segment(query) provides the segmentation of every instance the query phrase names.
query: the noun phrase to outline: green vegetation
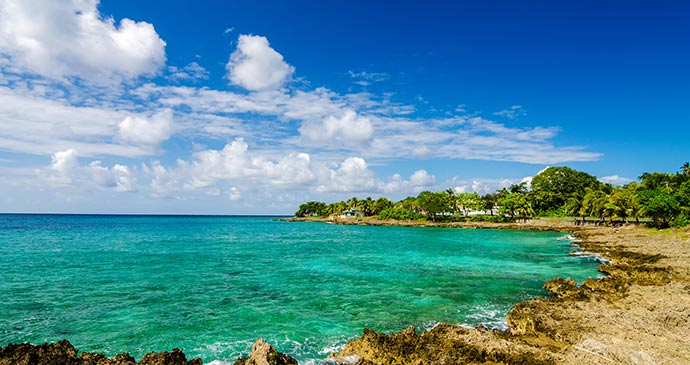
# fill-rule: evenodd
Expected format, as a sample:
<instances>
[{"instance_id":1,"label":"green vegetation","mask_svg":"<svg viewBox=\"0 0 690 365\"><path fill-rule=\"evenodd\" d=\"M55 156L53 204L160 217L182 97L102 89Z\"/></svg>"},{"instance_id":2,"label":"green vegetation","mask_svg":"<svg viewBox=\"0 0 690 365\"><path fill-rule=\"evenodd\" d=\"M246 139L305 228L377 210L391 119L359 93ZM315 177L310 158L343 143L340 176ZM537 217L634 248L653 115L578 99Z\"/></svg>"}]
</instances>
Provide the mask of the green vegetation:
<instances>
[{"instance_id":1,"label":"green vegetation","mask_svg":"<svg viewBox=\"0 0 690 365\"><path fill-rule=\"evenodd\" d=\"M632 182L624 186L614 186L600 182L595 176L566 167L549 167L534 177L529 188L525 183L516 184L482 196L472 192L457 192L451 189L439 192L423 191L416 197L408 197L395 203L384 197L360 199L354 197L348 200L329 204L313 201L302 204L294 216L303 217L312 216L319 217L336 216L354 212L366 216L377 216L381 219L410 220L427 219L433 221L479 221L502 222L546 216L567 217L576 217L580 223L591 222L595 224L617 224L625 222L645 223L657 228L690 226L690 164L686 162L677 173L643 173L638 182Z\"/></svg>"}]
</instances>

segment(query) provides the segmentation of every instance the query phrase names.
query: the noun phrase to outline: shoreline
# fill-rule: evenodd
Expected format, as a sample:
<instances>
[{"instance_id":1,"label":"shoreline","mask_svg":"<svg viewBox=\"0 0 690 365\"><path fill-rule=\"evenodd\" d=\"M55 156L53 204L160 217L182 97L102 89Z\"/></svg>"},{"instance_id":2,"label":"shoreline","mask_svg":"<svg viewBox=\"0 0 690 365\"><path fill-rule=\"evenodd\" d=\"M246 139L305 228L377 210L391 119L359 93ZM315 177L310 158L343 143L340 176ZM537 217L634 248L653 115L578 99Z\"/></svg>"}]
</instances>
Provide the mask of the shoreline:
<instances>
[{"instance_id":1,"label":"shoreline","mask_svg":"<svg viewBox=\"0 0 690 365\"><path fill-rule=\"evenodd\" d=\"M472 330L458 325L441 324L429 331L418 333L411 327L398 333L383 334L365 328L362 336L346 344L340 352L331 354L330 359L340 364L413 364L424 363L453 364L457 363L602 364L683 364L690 363L690 341L685 334L690 332L690 229L658 231L634 226L612 227L577 226L571 221L549 218L513 223L468 222L442 223L411 221L396 222L362 218L328 219L298 219L288 220L364 225L535 230L550 230L566 232L575 236L579 252L600 258L599 271L606 275L599 279L589 279L579 286L571 279L555 278L542 285L551 294L545 298L539 297L518 303L507 313L508 331L491 330L481 325Z\"/></svg>"},{"instance_id":2,"label":"shoreline","mask_svg":"<svg viewBox=\"0 0 690 365\"><path fill-rule=\"evenodd\" d=\"M390 335L364 328L362 336L346 343L340 351L329 356L327 363L344 364L455 364L470 363L591 364L690 363L690 341L685 334L690 332L690 229L657 231L634 226L612 227L575 226L570 220L548 218L516 223L465 222L445 223L410 221L393 221L359 218L334 219L312 218L278 218L290 222L315 222L356 225L537 230L550 230L566 232L575 236L578 241L570 243L579 247L581 254L590 254L605 260L598 269L607 276L599 279L589 279L579 286L571 280L556 277L542 285L552 294L543 299L539 297L515 304L507 315L508 331L492 330L480 325L473 329L459 325L439 324L429 331L417 332L413 327ZM9 346L0 349L0 364L5 364L4 352ZM165 361L158 364L174 364Z\"/></svg>"}]
</instances>

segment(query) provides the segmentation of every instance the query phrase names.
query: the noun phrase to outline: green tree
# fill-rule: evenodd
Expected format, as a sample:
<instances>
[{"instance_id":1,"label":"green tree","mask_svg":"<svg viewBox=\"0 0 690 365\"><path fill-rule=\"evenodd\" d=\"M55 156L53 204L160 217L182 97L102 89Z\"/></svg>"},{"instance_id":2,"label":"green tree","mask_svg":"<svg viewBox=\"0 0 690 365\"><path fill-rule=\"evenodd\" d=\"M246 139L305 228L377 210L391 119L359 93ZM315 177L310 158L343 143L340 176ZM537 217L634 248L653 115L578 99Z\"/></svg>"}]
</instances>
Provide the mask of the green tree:
<instances>
[{"instance_id":1,"label":"green tree","mask_svg":"<svg viewBox=\"0 0 690 365\"><path fill-rule=\"evenodd\" d=\"M582 217L591 216L595 217L599 219L604 219L606 215L606 206L609 201L609 195L601 190L587 189L581 205L580 214Z\"/></svg>"},{"instance_id":2,"label":"green tree","mask_svg":"<svg viewBox=\"0 0 690 365\"><path fill-rule=\"evenodd\" d=\"M563 212L565 209L565 205L571 198L582 199L586 193L586 188L595 189L600 189L602 184L595 177L584 172L574 170L568 167L550 167L533 177L531 184L530 199L535 209L538 213L542 214L548 211L558 211Z\"/></svg>"},{"instance_id":3,"label":"green tree","mask_svg":"<svg viewBox=\"0 0 690 365\"><path fill-rule=\"evenodd\" d=\"M505 194L501 194L498 199L499 211L501 214L509 216L511 220L514 220L517 215L521 215L525 217L530 216L534 213L525 195L518 193L507 193Z\"/></svg>"},{"instance_id":4,"label":"green tree","mask_svg":"<svg viewBox=\"0 0 690 365\"><path fill-rule=\"evenodd\" d=\"M366 216L369 216L374 215L374 202L371 197L367 197L367 198L363 200L359 200L357 204L357 208Z\"/></svg>"},{"instance_id":5,"label":"green tree","mask_svg":"<svg viewBox=\"0 0 690 365\"><path fill-rule=\"evenodd\" d=\"M296 217L317 216L323 216L327 214L327 206L325 203L317 201L311 201L300 205L298 210L295 214Z\"/></svg>"},{"instance_id":6,"label":"green tree","mask_svg":"<svg viewBox=\"0 0 690 365\"><path fill-rule=\"evenodd\" d=\"M688 176L690 176L690 164L689 162L685 162L681 167L680 172L680 174Z\"/></svg>"},{"instance_id":7,"label":"green tree","mask_svg":"<svg viewBox=\"0 0 690 365\"><path fill-rule=\"evenodd\" d=\"M467 217L470 211L478 210L482 209L483 205L484 205L482 200L476 192L464 192L456 194L456 207L462 211L464 216Z\"/></svg>"},{"instance_id":8,"label":"green tree","mask_svg":"<svg viewBox=\"0 0 690 365\"><path fill-rule=\"evenodd\" d=\"M427 217L434 221L437 220L440 215L449 211L450 207L448 206L446 194L442 192L435 192L425 191L421 192L417 198L420 208L426 212Z\"/></svg>"},{"instance_id":9,"label":"green tree","mask_svg":"<svg viewBox=\"0 0 690 365\"><path fill-rule=\"evenodd\" d=\"M667 192L658 190L644 190L639 193L642 206L646 215L652 218L654 226L660 228L667 227L669 222L679 213L679 204L673 195Z\"/></svg>"},{"instance_id":10,"label":"green tree","mask_svg":"<svg viewBox=\"0 0 690 365\"><path fill-rule=\"evenodd\" d=\"M482 201L482 208L485 212L488 211L490 215L492 215L493 217L494 209L497 205L498 193L488 193L490 194L486 194L481 197Z\"/></svg>"},{"instance_id":11,"label":"green tree","mask_svg":"<svg viewBox=\"0 0 690 365\"><path fill-rule=\"evenodd\" d=\"M387 209L392 208L394 204L388 199L384 197L379 197L373 204L373 215L378 215L383 211Z\"/></svg>"},{"instance_id":12,"label":"green tree","mask_svg":"<svg viewBox=\"0 0 690 365\"><path fill-rule=\"evenodd\" d=\"M449 188L450 189L448 189L444 191L446 195L447 201L447 203L450 208L452 214L455 215L457 210L456 208L457 206L457 197L454 190Z\"/></svg>"},{"instance_id":13,"label":"green tree","mask_svg":"<svg viewBox=\"0 0 690 365\"><path fill-rule=\"evenodd\" d=\"M336 202L329 204L326 211L328 213L325 215L339 215L344 211L347 209L347 205L345 202L339 201L341 202Z\"/></svg>"}]
</instances>

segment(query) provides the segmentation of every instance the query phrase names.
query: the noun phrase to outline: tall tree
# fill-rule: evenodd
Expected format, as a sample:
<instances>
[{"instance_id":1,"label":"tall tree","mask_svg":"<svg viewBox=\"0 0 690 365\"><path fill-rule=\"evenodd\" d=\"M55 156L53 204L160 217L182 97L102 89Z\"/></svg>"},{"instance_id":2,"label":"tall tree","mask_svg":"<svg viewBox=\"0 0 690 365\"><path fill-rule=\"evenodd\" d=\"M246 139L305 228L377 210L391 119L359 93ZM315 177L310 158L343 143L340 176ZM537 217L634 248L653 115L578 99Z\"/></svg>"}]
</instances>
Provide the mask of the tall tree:
<instances>
[{"instance_id":1,"label":"tall tree","mask_svg":"<svg viewBox=\"0 0 690 365\"><path fill-rule=\"evenodd\" d=\"M317 216L323 216L327 214L327 206L325 203L317 201L311 201L300 205L298 210L295 214L296 217Z\"/></svg>"},{"instance_id":2,"label":"tall tree","mask_svg":"<svg viewBox=\"0 0 690 365\"><path fill-rule=\"evenodd\" d=\"M426 211L427 216L432 220L437 220L440 215L449 211L450 207L448 206L446 197L445 193L441 192L435 192L425 191L420 193L417 199L419 204L420 208Z\"/></svg>"},{"instance_id":3,"label":"tall tree","mask_svg":"<svg viewBox=\"0 0 690 365\"><path fill-rule=\"evenodd\" d=\"M483 202L479 196L476 192L464 192L456 194L456 207L462 211L464 216L467 217L470 211L480 210L483 206Z\"/></svg>"},{"instance_id":4,"label":"tall tree","mask_svg":"<svg viewBox=\"0 0 690 365\"><path fill-rule=\"evenodd\" d=\"M482 208L485 212L489 211L489 214L493 216L494 210L497 204L498 194L499 193L489 193L487 194L486 194L481 197L483 204Z\"/></svg>"},{"instance_id":5,"label":"tall tree","mask_svg":"<svg viewBox=\"0 0 690 365\"><path fill-rule=\"evenodd\" d=\"M658 190L645 190L640 192L641 204L644 210L645 214L652 218L655 227L667 227L669 222L679 213L679 204L673 195L667 192Z\"/></svg>"},{"instance_id":6,"label":"tall tree","mask_svg":"<svg viewBox=\"0 0 690 365\"><path fill-rule=\"evenodd\" d=\"M548 211L560 211L564 210L566 202L571 198L582 199L586 193L586 188L595 189L600 188L602 184L595 177L584 172L578 171L568 167L549 167L537 175L532 179L530 197L536 211L540 213L544 213Z\"/></svg>"},{"instance_id":7,"label":"tall tree","mask_svg":"<svg viewBox=\"0 0 690 365\"><path fill-rule=\"evenodd\" d=\"M518 215L522 215L526 217L532 215L533 211L529 203L524 194L516 193L506 193L508 194L503 194L498 198L499 212L502 214L507 215L513 220Z\"/></svg>"}]
</instances>

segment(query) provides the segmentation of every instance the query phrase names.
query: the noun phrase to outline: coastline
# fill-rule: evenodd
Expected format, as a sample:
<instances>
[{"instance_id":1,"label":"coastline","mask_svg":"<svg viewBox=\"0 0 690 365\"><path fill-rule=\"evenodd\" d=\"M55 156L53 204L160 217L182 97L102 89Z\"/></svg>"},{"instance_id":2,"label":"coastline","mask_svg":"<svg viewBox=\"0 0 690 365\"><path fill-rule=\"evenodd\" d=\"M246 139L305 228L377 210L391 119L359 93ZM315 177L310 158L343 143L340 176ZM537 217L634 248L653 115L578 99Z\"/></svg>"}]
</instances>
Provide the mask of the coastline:
<instances>
[{"instance_id":1,"label":"coastline","mask_svg":"<svg viewBox=\"0 0 690 365\"><path fill-rule=\"evenodd\" d=\"M584 363L598 364L621 363L625 364L652 363L682 364L690 362L690 340L686 338L690 328L690 229L658 231L629 226L615 228L574 226L572 220L544 219L514 223L465 222L461 223L439 223L420 221L390 221L361 218L342 219L280 218L292 222L321 222L339 224L414 226L424 227L478 228L563 231L575 236L581 253L597 255L610 262L599 265L599 270L607 275L603 279L585 281L579 288L572 280L556 278L543 284L553 294L545 298L537 298L516 304L507 316L509 329L505 331L490 330L481 325L473 329L457 325L441 324L426 332L418 333L413 328L387 335L364 329L363 336L347 343L341 351L330 356L329 361L342 364L409 364L516 363L542 364L553 363L575 364ZM0 364L4 363L3 358L7 348L0 348ZM173 364L164 361L157 364Z\"/></svg>"},{"instance_id":2,"label":"coastline","mask_svg":"<svg viewBox=\"0 0 690 365\"><path fill-rule=\"evenodd\" d=\"M459 223L444 223L405 221L401 222L366 219L306 219L290 219L290 221L314 221L340 224L383 225L564 231L575 236L582 253L596 255L604 260L598 270L607 275L600 279L589 279L579 286L572 280L557 277L543 284L544 288L551 293L547 298L536 298L516 304L507 316L509 329L505 331L490 330L481 325L474 329L448 324L439 325L427 332L418 333L411 327L401 332L387 335L364 328L362 336L346 344L342 351L331 354L330 359L340 364L471 364L475 363L534 364L657 364L683 364L690 363L690 316L690 229L658 231L635 226L603 227L575 226L572 221L557 219L543 219L513 223L463 222Z\"/></svg>"}]
</instances>

